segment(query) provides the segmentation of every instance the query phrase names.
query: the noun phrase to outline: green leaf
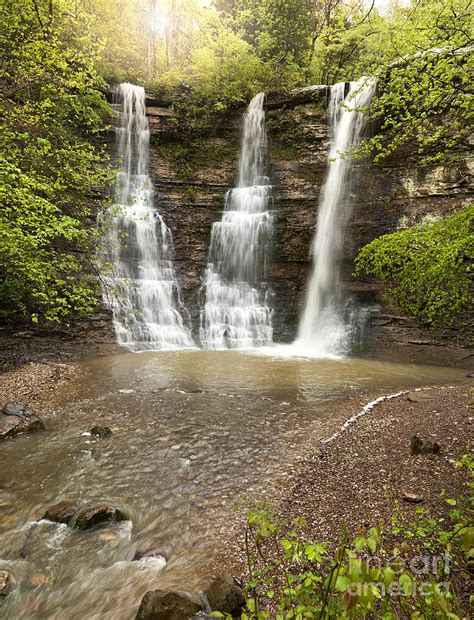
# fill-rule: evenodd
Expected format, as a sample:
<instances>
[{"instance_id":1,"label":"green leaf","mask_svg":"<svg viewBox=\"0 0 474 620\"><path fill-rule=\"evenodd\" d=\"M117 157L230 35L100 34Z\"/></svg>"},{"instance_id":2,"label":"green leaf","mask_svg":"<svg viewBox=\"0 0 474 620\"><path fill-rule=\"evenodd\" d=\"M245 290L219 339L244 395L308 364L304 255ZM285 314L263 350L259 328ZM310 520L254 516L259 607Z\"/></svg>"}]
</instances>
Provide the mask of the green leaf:
<instances>
[{"instance_id":1,"label":"green leaf","mask_svg":"<svg viewBox=\"0 0 474 620\"><path fill-rule=\"evenodd\" d=\"M349 578L345 576L341 575L338 575L335 585L336 590L337 590L342 593L346 592L346 591L348 587L351 582Z\"/></svg>"},{"instance_id":2,"label":"green leaf","mask_svg":"<svg viewBox=\"0 0 474 620\"><path fill-rule=\"evenodd\" d=\"M354 546L357 551L359 551L363 549L367 544L367 540L365 537L361 536L357 536L354 540Z\"/></svg>"},{"instance_id":3,"label":"green leaf","mask_svg":"<svg viewBox=\"0 0 474 620\"><path fill-rule=\"evenodd\" d=\"M370 537L368 538L367 539L367 545L371 552L374 553L375 553L377 546L377 542L375 538Z\"/></svg>"},{"instance_id":4,"label":"green leaf","mask_svg":"<svg viewBox=\"0 0 474 620\"><path fill-rule=\"evenodd\" d=\"M411 595L413 591L413 585L411 577L408 574L404 573L399 577L399 583L402 588L403 592L406 596L411 596Z\"/></svg>"}]
</instances>

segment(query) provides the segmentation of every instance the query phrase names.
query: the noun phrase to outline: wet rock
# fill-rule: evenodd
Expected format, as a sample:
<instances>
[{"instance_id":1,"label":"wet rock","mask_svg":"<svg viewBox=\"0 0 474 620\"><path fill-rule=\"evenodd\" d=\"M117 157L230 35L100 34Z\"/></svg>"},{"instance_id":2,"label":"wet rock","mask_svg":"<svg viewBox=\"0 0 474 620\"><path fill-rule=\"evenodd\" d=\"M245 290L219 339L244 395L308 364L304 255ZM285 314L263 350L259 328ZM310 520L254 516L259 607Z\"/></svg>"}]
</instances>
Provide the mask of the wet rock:
<instances>
[{"instance_id":1,"label":"wet rock","mask_svg":"<svg viewBox=\"0 0 474 620\"><path fill-rule=\"evenodd\" d=\"M188 593L177 591L170 591L157 590L147 592L142 599L139 609L136 616L136 620L187 620L194 617L198 613L205 610L204 606L197 596Z\"/></svg>"},{"instance_id":2,"label":"wet rock","mask_svg":"<svg viewBox=\"0 0 474 620\"><path fill-rule=\"evenodd\" d=\"M9 572L5 570L0 570L0 599L6 597L11 592L12 588L12 580Z\"/></svg>"},{"instance_id":3,"label":"wet rock","mask_svg":"<svg viewBox=\"0 0 474 620\"><path fill-rule=\"evenodd\" d=\"M227 574L223 574L216 577L212 583L208 587L205 591L205 594L212 611L218 611L232 615L237 615L245 605L245 598L242 589L236 583L232 576Z\"/></svg>"},{"instance_id":4,"label":"wet rock","mask_svg":"<svg viewBox=\"0 0 474 620\"><path fill-rule=\"evenodd\" d=\"M423 502L424 498L414 493L410 492L403 492L402 497L403 501L410 503L414 503L414 504Z\"/></svg>"},{"instance_id":5,"label":"wet rock","mask_svg":"<svg viewBox=\"0 0 474 620\"><path fill-rule=\"evenodd\" d=\"M113 522L117 522L129 520L129 517L124 512L117 508L112 506L100 506L98 507L90 508L81 513L77 518L74 524L74 529L85 530Z\"/></svg>"},{"instance_id":6,"label":"wet rock","mask_svg":"<svg viewBox=\"0 0 474 620\"><path fill-rule=\"evenodd\" d=\"M58 523L68 524L78 509L78 505L71 501L63 500L52 506L48 508L48 509L42 518Z\"/></svg>"},{"instance_id":7,"label":"wet rock","mask_svg":"<svg viewBox=\"0 0 474 620\"><path fill-rule=\"evenodd\" d=\"M103 439L108 438L112 436L112 431L109 427L105 426L95 426L90 429L90 431L91 435L96 437L100 439Z\"/></svg>"},{"instance_id":8,"label":"wet rock","mask_svg":"<svg viewBox=\"0 0 474 620\"><path fill-rule=\"evenodd\" d=\"M155 557L162 556L167 562L169 559L169 550L162 546L161 546L152 540L146 540L138 546L133 557L133 561L137 561L143 558L148 557Z\"/></svg>"},{"instance_id":9,"label":"wet rock","mask_svg":"<svg viewBox=\"0 0 474 620\"><path fill-rule=\"evenodd\" d=\"M20 433L46 429L42 421L34 411L22 403L9 402L4 406L0 415L0 440L12 437Z\"/></svg>"},{"instance_id":10,"label":"wet rock","mask_svg":"<svg viewBox=\"0 0 474 620\"><path fill-rule=\"evenodd\" d=\"M438 443L427 440L423 440L415 434L411 440L410 448L411 452L411 455L430 454L440 454L440 447Z\"/></svg>"}]
</instances>

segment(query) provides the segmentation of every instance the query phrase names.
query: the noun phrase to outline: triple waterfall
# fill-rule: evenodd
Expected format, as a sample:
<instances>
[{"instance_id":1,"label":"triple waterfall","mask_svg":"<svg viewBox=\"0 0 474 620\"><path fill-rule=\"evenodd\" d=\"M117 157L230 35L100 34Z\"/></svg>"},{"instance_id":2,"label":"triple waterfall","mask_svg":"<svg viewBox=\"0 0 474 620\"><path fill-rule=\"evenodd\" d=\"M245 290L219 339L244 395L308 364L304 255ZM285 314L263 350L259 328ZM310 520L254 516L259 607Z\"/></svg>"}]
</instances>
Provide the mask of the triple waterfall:
<instances>
[{"instance_id":1,"label":"triple waterfall","mask_svg":"<svg viewBox=\"0 0 474 620\"><path fill-rule=\"evenodd\" d=\"M111 308L118 342L133 351L178 349L194 347L187 313L183 304L173 262L173 245L171 233L155 205L153 187L149 172L149 129L145 105L145 90L141 87L126 83L117 87L115 104L116 118L115 124L118 171L114 205L106 215L107 231L102 248L106 264L103 291L105 303ZM267 142L265 116L265 93L253 97L243 118L241 151L236 186L227 192L222 219L212 225L208 263L201 286L200 346L209 349L249 349L271 345L273 332L272 292L267 277L273 238L274 211L271 186L267 174ZM352 320L348 315L340 280L341 251L352 199L353 160L344 155L359 143L366 124L366 118L362 110L369 105L375 90L375 82L364 79L350 84L341 83L331 86L329 108L331 140L327 175L319 202L316 231L311 250L313 264L295 346L305 354L320 356L344 354L350 351Z\"/></svg>"}]
</instances>

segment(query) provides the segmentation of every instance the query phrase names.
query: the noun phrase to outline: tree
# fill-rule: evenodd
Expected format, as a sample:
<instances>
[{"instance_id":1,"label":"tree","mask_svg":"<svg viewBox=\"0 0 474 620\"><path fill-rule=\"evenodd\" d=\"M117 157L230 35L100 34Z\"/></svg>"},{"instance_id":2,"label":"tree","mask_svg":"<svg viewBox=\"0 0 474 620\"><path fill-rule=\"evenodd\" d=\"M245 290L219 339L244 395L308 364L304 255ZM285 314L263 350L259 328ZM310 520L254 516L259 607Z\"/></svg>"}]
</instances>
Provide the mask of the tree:
<instances>
[{"instance_id":1,"label":"tree","mask_svg":"<svg viewBox=\"0 0 474 620\"><path fill-rule=\"evenodd\" d=\"M0 145L0 200L0 259L0 311L7 316L20 314L34 321L61 321L73 314L84 314L91 310L96 300L91 262L95 236L89 220L109 177L104 166L104 155L93 146L92 140L97 140L109 114L109 108L99 90L106 85L94 70L94 45L90 42L89 48L75 40L73 32L81 26L80 21L73 26L69 20L77 19L65 2L60 11L54 3L25 0L8 0L1 6L0 15L3 78L0 93L1 132Z\"/></svg>"},{"instance_id":2,"label":"tree","mask_svg":"<svg viewBox=\"0 0 474 620\"><path fill-rule=\"evenodd\" d=\"M379 161L405 146L415 147L421 163L450 162L457 160L457 151L470 131L473 114L472 86L468 67L472 62L473 42L470 25L471 21L472 0L418 0L413 6L401 10L397 18L388 30L390 44L381 64L374 68L379 78L379 96L375 98L371 107L371 117L379 122L380 129L375 137L365 143L363 150L374 156L375 161Z\"/></svg>"}]
</instances>

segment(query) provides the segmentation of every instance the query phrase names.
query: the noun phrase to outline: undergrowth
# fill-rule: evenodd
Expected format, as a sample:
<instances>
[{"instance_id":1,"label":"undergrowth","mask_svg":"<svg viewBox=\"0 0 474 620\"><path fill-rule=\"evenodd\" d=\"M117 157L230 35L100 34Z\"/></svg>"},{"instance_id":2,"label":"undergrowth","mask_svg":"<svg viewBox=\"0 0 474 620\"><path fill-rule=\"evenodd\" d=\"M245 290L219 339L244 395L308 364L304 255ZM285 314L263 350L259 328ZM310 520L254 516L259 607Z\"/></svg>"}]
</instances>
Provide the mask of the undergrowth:
<instances>
[{"instance_id":1,"label":"undergrowth","mask_svg":"<svg viewBox=\"0 0 474 620\"><path fill-rule=\"evenodd\" d=\"M466 491L461 499L441 496L444 516L431 516L423 506L416 509L416 517L410 522L402 517L399 505L395 502L391 523L371 528L352 539L345 533L335 547L327 542L317 543L301 533L306 524L301 518L290 521L278 519L271 507L265 506L252 510L248 515L246 546L248 573L246 609L241 613L241 620L342 619L379 618L385 620L408 618L412 620L447 618L459 620L465 617L469 602L465 593L474 567L474 527L472 516L474 459L467 455L455 463L457 468L466 481ZM228 618L232 616L213 611L213 617Z\"/></svg>"}]
</instances>

